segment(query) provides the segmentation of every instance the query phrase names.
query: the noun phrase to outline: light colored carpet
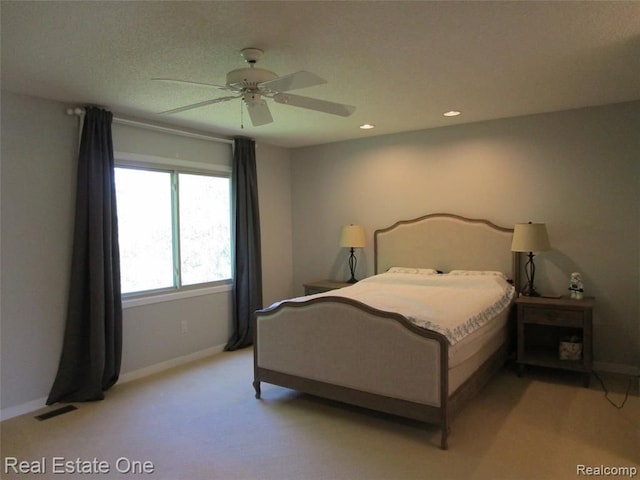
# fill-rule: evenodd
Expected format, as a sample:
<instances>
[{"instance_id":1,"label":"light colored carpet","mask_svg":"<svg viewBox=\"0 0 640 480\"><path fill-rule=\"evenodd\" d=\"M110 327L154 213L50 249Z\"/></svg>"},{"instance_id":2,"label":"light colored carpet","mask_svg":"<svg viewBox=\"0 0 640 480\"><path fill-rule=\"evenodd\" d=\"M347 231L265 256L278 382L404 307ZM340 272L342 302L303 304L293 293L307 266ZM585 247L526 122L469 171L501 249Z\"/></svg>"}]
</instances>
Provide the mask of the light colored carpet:
<instances>
[{"instance_id":1,"label":"light colored carpet","mask_svg":"<svg viewBox=\"0 0 640 480\"><path fill-rule=\"evenodd\" d=\"M438 428L328 401L263 383L263 400L255 400L252 385L252 350L247 349L237 352L225 353L133 382L115 386L102 402L76 404L78 410L44 421L35 420L33 413L1 422L2 458L2 478L59 479L63 478L104 479L146 478L150 480L247 479L495 479L569 479L578 477L577 467L640 467L640 401L636 384L623 409L616 409L606 399L595 377L590 389L582 388L579 376L560 372L532 371L520 379L507 367L484 389L476 400L453 419L449 451L440 451ZM54 456L60 461L82 466L103 461L110 472L102 474L56 474L53 470ZM5 468L13 460L45 463L46 473L16 474ZM624 397L626 379L605 377L613 401L620 403ZM131 461L140 470L144 461L151 473L122 473Z\"/></svg>"}]
</instances>

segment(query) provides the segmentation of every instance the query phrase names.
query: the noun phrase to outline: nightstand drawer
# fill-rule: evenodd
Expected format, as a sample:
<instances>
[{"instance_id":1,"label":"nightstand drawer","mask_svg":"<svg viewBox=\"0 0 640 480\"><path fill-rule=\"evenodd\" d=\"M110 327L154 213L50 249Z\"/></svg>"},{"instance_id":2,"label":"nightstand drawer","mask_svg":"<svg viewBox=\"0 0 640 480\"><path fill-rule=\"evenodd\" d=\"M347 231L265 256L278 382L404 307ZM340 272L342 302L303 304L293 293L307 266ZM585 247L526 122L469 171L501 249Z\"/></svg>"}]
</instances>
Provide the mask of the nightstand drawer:
<instances>
[{"instance_id":1,"label":"nightstand drawer","mask_svg":"<svg viewBox=\"0 0 640 480\"><path fill-rule=\"evenodd\" d=\"M545 308L523 308L523 321L526 323L530 323L554 325L560 325L570 327L582 327L584 319L584 315L582 311Z\"/></svg>"}]
</instances>

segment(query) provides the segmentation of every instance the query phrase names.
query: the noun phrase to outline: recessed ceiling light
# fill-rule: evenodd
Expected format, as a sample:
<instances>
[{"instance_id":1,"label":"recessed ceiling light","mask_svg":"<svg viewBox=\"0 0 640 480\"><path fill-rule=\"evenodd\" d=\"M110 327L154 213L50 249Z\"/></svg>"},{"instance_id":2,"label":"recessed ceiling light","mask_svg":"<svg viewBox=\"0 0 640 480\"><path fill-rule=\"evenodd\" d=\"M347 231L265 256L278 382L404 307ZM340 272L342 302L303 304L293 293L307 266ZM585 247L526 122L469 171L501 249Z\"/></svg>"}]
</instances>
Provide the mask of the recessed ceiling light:
<instances>
[{"instance_id":1,"label":"recessed ceiling light","mask_svg":"<svg viewBox=\"0 0 640 480\"><path fill-rule=\"evenodd\" d=\"M371 129L375 128L375 125L366 123L368 124L366 124L360 125L359 129Z\"/></svg>"},{"instance_id":2,"label":"recessed ceiling light","mask_svg":"<svg viewBox=\"0 0 640 480\"><path fill-rule=\"evenodd\" d=\"M442 114L447 117L452 117L460 115L462 113L459 111L451 110L444 113Z\"/></svg>"}]
</instances>

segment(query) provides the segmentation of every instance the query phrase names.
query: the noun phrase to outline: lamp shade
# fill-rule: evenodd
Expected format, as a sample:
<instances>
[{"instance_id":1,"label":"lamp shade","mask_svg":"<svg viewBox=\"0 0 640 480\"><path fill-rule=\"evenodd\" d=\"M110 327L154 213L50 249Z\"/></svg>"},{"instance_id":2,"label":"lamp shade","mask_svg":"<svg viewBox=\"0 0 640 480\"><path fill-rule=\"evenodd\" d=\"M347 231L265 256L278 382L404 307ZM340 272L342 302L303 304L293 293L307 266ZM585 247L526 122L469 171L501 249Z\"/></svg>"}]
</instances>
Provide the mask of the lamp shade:
<instances>
[{"instance_id":1,"label":"lamp shade","mask_svg":"<svg viewBox=\"0 0 640 480\"><path fill-rule=\"evenodd\" d=\"M551 248L545 224L539 223L519 223L515 225L512 243L511 250L517 252L531 252L548 250Z\"/></svg>"},{"instance_id":2,"label":"lamp shade","mask_svg":"<svg viewBox=\"0 0 640 480\"><path fill-rule=\"evenodd\" d=\"M340 241L340 247L357 248L366 247L366 241L364 229L362 226L356 225L348 225L343 227L341 234Z\"/></svg>"}]
</instances>

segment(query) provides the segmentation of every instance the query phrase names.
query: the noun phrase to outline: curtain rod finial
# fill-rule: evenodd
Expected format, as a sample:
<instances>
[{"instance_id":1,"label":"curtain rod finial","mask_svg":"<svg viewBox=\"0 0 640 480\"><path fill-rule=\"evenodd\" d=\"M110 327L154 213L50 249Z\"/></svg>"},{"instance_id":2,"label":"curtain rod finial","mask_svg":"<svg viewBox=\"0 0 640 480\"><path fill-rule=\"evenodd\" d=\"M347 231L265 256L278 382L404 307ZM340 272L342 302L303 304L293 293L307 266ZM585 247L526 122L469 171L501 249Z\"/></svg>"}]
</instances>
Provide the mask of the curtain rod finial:
<instances>
[{"instance_id":1,"label":"curtain rod finial","mask_svg":"<svg viewBox=\"0 0 640 480\"><path fill-rule=\"evenodd\" d=\"M85 113L84 109L80 108L81 107L77 107L75 108L67 108L66 110L66 114L68 115L72 115L79 116Z\"/></svg>"}]
</instances>

